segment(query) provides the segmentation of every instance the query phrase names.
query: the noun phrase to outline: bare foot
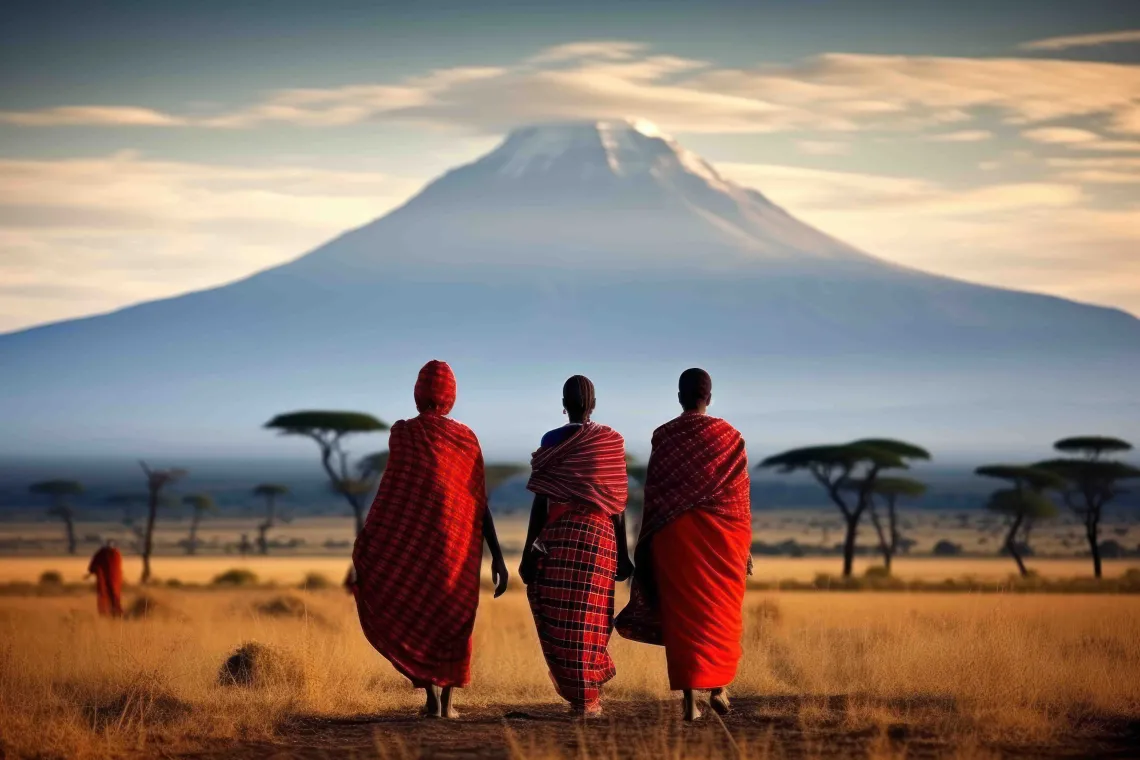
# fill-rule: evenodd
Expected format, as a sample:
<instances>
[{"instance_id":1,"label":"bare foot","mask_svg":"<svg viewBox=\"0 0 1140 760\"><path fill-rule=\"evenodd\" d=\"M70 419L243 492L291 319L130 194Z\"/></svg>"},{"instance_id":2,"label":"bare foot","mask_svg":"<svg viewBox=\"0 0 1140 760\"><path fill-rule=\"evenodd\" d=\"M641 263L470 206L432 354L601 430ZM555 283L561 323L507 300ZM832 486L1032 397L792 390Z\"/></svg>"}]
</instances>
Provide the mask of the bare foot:
<instances>
[{"instance_id":1,"label":"bare foot","mask_svg":"<svg viewBox=\"0 0 1140 760\"><path fill-rule=\"evenodd\" d=\"M425 688L426 696L426 702L421 715L426 718L443 718L442 709L441 692L440 687L434 685L430 685Z\"/></svg>"},{"instance_id":2,"label":"bare foot","mask_svg":"<svg viewBox=\"0 0 1140 760\"><path fill-rule=\"evenodd\" d=\"M711 690L710 699L710 705L715 712L722 716L727 715L731 710L731 706L728 694L726 688L720 688Z\"/></svg>"},{"instance_id":3,"label":"bare foot","mask_svg":"<svg viewBox=\"0 0 1140 760\"><path fill-rule=\"evenodd\" d=\"M702 713L698 706L693 690L684 690L683 695L683 720L686 722L694 722L702 717Z\"/></svg>"},{"instance_id":4,"label":"bare foot","mask_svg":"<svg viewBox=\"0 0 1140 760\"><path fill-rule=\"evenodd\" d=\"M442 718L453 720L457 719L461 716L452 703L453 693L452 687L445 687L440 696L440 714Z\"/></svg>"},{"instance_id":5,"label":"bare foot","mask_svg":"<svg viewBox=\"0 0 1140 760\"><path fill-rule=\"evenodd\" d=\"M576 717L584 719L592 719L602 717L603 711L600 703L596 702L588 705L576 705L572 706L572 711Z\"/></svg>"}]
</instances>

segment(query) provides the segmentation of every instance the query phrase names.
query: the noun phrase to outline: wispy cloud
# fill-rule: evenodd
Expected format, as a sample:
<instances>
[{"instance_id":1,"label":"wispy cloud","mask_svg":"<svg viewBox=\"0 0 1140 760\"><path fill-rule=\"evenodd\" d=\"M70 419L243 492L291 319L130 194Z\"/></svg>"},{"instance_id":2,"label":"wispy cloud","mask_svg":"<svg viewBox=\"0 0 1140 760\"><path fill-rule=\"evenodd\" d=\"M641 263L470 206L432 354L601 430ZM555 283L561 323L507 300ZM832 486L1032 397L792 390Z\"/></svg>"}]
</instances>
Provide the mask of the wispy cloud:
<instances>
[{"instance_id":1,"label":"wispy cloud","mask_svg":"<svg viewBox=\"0 0 1140 760\"><path fill-rule=\"evenodd\" d=\"M987 130L962 130L958 131L945 133L939 133L927 135L924 139L933 142L979 142L988 140L994 137L993 133Z\"/></svg>"},{"instance_id":2,"label":"wispy cloud","mask_svg":"<svg viewBox=\"0 0 1140 760\"><path fill-rule=\"evenodd\" d=\"M850 144L842 142L806 140L798 140L796 144L797 149L804 154L811 155L825 156L830 155L844 155L850 152Z\"/></svg>"},{"instance_id":3,"label":"wispy cloud","mask_svg":"<svg viewBox=\"0 0 1140 760\"><path fill-rule=\"evenodd\" d=\"M1140 130L1140 66L1068 60L824 54L790 65L765 65L750 69L716 67L702 60L656 54L640 43L613 40L576 42L555 46L511 65L454 67L400 80L327 88L283 89L251 103L211 114L167 114L142 107L68 106L42 110L0 113L0 121L37 127L56 124L149 125L226 128L248 128L277 123L313 127L331 127L375 121L426 123L494 133L523 122L570 118L643 116L673 132L758 133L804 130L842 132L874 130L927 132L960 123L959 140L979 139L983 130L965 128L965 124L983 113L996 112L1009 122L1029 126L1062 119L1102 117L1111 129L1124 132Z\"/></svg>"},{"instance_id":4,"label":"wispy cloud","mask_svg":"<svg viewBox=\"0 0 1140 760\"><path fill-rule=\"evenodd\" d=\"M22 126L183 126L191 123L186 119L146 108L123 106L62 106L33 111L14 111L0 112L0 123Z\"/></svg>"},{"instance_id":5,"label":"wispy cloud","mask_svg":"<svg viewBox=\"0 0 1140 760\"><path fill-rule=\"evenodd\" d=\"M128 152L100 158L49 161L0 160L0 298L0 331L49 320L78 316L232 280L297 255L334 235L368 221L401 202L419 183L374 173L318 170L306 167L238 167L149 160Z\"/></svg>"},{"instance_id":6,"label":"wispy cloud","mask_svg":"<svg viewBox=\"0 0 1140 760\"><path fill-rule=\"evenodd\" d=\"M1022 43L1019 48L1025 50L1033 50L1056 51L1074 48L1092 47L1112 44L1135 43L1140 42L1140 30L1124 30L1110 32L1054 37Z\"/></svg>"}]
</instances>

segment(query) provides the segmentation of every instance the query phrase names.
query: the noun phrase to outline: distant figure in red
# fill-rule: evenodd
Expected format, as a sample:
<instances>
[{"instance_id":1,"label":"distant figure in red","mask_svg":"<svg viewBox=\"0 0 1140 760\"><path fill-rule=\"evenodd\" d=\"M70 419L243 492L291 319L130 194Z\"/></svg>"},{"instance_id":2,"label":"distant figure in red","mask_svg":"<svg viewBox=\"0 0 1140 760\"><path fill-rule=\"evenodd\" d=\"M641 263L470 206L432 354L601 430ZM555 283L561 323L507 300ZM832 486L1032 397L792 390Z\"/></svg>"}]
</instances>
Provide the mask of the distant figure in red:
<instances>
[{"instance_id":1,"label":"distant figure in red","mask_svg":"<svg viewBox=\"0 0 1140 760\"><path fill-rule=\"evenodd\" d=\"M447 363L432 360L420 372L413 392L419 416L393 424L389 441L390 457L364 527L354 545L353 564L357 575L355 596L362 628L369 642L418 688L426 689L426 717L457 718L452 702L452 689L470 683L471 638L479 599L483 541L487 540L492 556L492 575L498 597L507 589L507 572L487 502L484 464L478 439L468 427L447 417L456 400L456 379Z\"/></svg>"},{"instance_id":2,"label":"distant figure in red","mask_svg":"<svg viewBox=\"0 0 1140 760\"><path fill-rule=\"evenodd\" d=\"M112 540L108 540L105 545L98 550L91 559L85 579L94 574L96 580L97 602L98 613L102 616L122 617L121 595L123 571L122 566L122 556Z\"/></svg>"},{"instance_id":3,"label":"distant figure in red","mask_svg":"<svg viewBox=\"0 0 1140 760\"><path fill-rule=\"evenodd\" d=\"M702 369L690 369L681 375L678 396L684 413L655 430L646 476L644 514L635 554L637 566L629 603L616 620L617 630L627 639L665 646L671 689L684 691L684 718L691 721L700 717L693 690L711 690L710 705L722 715L730 710L726 687L734 679L741 654L742 610L747 575L751 572L750 486L744 440L729 423L705 414L712 397L712 379Z\"/></svg>"},{"instance_id":4,"label":"distant figure in red","mask_svg":"<svg viewBox=\"0 0 1140 760\"><path fill-rule=\"evenodd\" d=\"M587 377L574 375L564 385L562 403L570 423L547 433L532 458L532 474L527 488L535 493L527 539L520 568L543 653L557 691L579 715L600 715L601 687L615 675L616 668L607 648L613 623L615 580L626 580L633 571L626 543L624 511L627 503L628 480L623 437L614 430L589 420L595 406L594 386Z\"/></svg>"}]
</instances>

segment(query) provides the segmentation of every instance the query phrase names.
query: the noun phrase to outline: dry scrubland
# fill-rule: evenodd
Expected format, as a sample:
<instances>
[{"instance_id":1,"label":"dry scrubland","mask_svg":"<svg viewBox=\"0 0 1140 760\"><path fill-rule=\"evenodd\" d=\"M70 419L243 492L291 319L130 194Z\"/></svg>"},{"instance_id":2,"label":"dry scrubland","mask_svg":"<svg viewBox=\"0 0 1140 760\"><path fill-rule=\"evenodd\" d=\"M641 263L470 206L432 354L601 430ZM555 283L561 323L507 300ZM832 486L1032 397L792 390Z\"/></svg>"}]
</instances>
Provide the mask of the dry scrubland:
<instances>
[{"instance_id":1,"label":"dry scrubland","mask_svg":"<svg viewBox=\"0 0 1140 760\"><path fill-rule=\"evenodd\" d=\"M1064 596L749 593L745 656L735 688L737 711L723 724L711 714L696 727L680 727L666 685L663 651L615 638L612 649L620 671L605 694L611 719L578 726L564 716L547 678L524 596L515 589L499 600L483 599L475 641L474 683L459 699L466 718L456 725L415 722L416 695L361 637L351 601L339 591L158 589L147 606L128 594L132 620L97 620L91 596L0 597L0 756L99 756L119 753L320 756L332 754L405 758L447 749L453 756L586 757L822 756L826 755L987 757L1016 751L1086 753L1140 739L1140 598L1128 596ZM240 644L253 640L268 648L273 666L248 686L218 685L219 667Z\"/></svg>"}]
</instances>

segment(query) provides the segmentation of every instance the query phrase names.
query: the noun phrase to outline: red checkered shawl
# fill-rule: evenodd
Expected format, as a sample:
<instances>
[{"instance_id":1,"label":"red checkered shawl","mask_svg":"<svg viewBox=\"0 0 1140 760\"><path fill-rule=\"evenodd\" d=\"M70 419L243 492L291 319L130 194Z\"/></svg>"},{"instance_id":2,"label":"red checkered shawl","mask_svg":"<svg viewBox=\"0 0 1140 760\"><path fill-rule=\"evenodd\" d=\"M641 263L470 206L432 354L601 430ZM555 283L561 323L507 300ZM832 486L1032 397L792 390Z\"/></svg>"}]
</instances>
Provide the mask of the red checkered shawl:
<instances>
[{"instance_id":1,"label":"red checkered shawl","mask_svg":"<svg viewBox=\"0 0 1140 760\"><path fill-rule=\"evenodd\" d=\"M624 440L620 434L606 426L587 421L574 435L557 445L541 448L532 455L532 474L527 486L530 491L546 496L554 503L594 505L608 515L620 514L626 507L628 487Z\"/></svg>"},{"instance_id":2,"label":"red checkered shawl","mask_svg":"<svg viewBox=\"0 0 1140 760\"><path fill-rule=\"evenodd\" d=\"M695 413L685 413L655 430L652 440L652 450L646 473L644 512L635 554L638 570L632 586L630 602L615 620L617 629L624 637L648 643L661 643L655 602L646 573L651 564L649 549L651 537L688 509L703 509L731 520L750 521L750 484L744 440L738 431L722 419Z\"/></svg>"},{"instance_id":3,"label":"red checkered shawl","mask_svg":"<svg viewBox=\"0 0 1140 760\"><path fill-rule=\"evenodd\" d=\"M415 685L465 686L470 678L471 637L478 603L483 540L482 530L486 500L483 458L477 438L469 428L436 412L426 412L413 419L396 423L391 430L389 460L366 523L354 547L353 560L357 575L356 599L362 628L369 642Z\"/></svg>"}]
</instances>

